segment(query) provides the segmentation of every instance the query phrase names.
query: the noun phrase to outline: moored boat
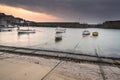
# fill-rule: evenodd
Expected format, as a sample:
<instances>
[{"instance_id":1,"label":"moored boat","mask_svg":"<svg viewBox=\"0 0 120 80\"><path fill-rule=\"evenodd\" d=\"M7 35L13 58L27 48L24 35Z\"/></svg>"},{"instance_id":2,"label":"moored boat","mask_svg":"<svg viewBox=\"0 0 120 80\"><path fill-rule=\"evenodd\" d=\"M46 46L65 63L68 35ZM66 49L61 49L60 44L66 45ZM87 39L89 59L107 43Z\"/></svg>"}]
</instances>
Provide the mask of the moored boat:
<instances>
[{"instance_id":1,"label":"moored boat","mask_svg":"<svg viewBox=\"0 0 120 80\"><path fill-rule=\"evenodd\" d=\"M93 32L92 35L94 36L98 36L98 32Z\"/></svg>"},{"instance_id":2,"label":"moored boat","mask_svg":"<svg viewBox=\"0 0 120 80\"><path fill-rule=\"evenodd\" d=\"M90 35L90 32L88 30L84 30L82 34L83 35Z\"/></svg>"},{"instance_id":3,"label":"moored boat","mask_svg":"<svg viewBox=\"0 0 120 80\"><path fill-rule=\"evenodd\" d=\"M0 32L3 32L12 31L12 27L9 27L4 25L0 25Z\"/></svg>"},{"instance_id":4,"label":"moored boat","mask_svg":"<svg viewBox=\"0 0 120 80\"><path fill-rule=\"evenodd\" d=\"M18 33L35 33L35 30L28 29L24 30L26 29L20 29L19 28Z\"/></svg>"},{"instance_id":5,"label":"moored boat","mask_svg":"<svg viewBox=\"0 0 120 80\"><path fill-rule=\"evenodd\" d=\"M59 27L56 28L56 33L63 33L67 30L66 29Z\"/></svg>"},{"instance_id":6,"label":"moored boat","mask_svg":"<svg viewBox=\"0 0 120 80\"><path fill-rule=\"evenodd\" d=\"M56 34L55 39L55 41L59 41L62 40L62 34Z\"/></svg>"},{"instance_id":7,"label":"moored boat","mask_svg":"<svg viewBox=\"0 0 120 80\"><path fill-rule=\"evenodd\" d=\"M12 31L12 28L0 28L0 32L8 31Z\"/></svg>"},{"instance_id":8,"label":"moored boat","mask_svg":"<svg viewBox=\"0 0 120 80\"><path fill-rule=\"evenodd\" d=\"M20 35L21 34L27 33L25 34L29 33L27 34L31 33L35 33L36 31L34 29L30 29L29 26L29 22L27 22L28 26L27 24L28 28L27 26L28 29L20 29L19 25L17 28L18 28L17 31ZM20 22L23 23L24 23L24 21Z\"/></svg>"}]
</instances>

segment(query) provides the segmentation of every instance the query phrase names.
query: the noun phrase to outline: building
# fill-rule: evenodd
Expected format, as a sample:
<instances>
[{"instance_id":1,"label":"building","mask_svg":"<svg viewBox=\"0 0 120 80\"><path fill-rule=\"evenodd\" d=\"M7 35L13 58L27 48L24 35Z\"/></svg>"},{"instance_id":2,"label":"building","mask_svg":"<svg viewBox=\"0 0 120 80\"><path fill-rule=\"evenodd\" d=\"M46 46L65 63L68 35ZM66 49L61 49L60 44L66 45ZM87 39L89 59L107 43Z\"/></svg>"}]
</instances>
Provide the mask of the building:
<instances>
[{"instance_id":1,"label":"building","mask_svg":"<svg viewBox=\"0 0 120 80\"><path fill-rule=\"evenodd\" d=\"M6 20L2 19L0 19L0 27L7 27L8 24Z\"/></svg>"}]
</instances>

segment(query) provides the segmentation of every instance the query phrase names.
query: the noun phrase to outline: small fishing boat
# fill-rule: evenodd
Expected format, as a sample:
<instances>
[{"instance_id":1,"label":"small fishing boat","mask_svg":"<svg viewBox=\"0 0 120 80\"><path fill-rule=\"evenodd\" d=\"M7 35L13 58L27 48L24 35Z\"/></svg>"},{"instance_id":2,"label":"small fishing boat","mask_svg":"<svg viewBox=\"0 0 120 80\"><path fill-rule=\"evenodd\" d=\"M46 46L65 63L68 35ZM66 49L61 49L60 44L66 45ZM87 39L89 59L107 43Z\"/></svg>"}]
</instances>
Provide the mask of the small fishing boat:
<instances>
[{"instance_id":1,"label":"small fishing boat","mask_svg":"<svg viewBox=\"0 0 120 80\"><path fill-rule=\"evenodd\" d=\"M90 35L90 32L88 30L84 30L82 34L83 35Z\"/></svg>"},{"instance_id":2,"label":"small fishing boat","mask_svg":"<svg viewBox=\"0 0 120 80\"><path fill-rule=\"evenodd\" d=\"M8 28L4 27L5 28L0 28L0 32L12 31L12 28Z\"/></svg>"},{"instance_id":3,"label":"small fishing boat","mask_svg":"<svg viewBox=\"0 0 120 80\"><path fill-rule=\"evenodd\" d=\"M92 35L94 36L98 36L98 32L93 32Z\"/></svg>"},{"instance_id":4,"label":"small fishing boat","mask_svg":"<svg viewBox=\"0 0 120 80\"><path fill-rule=\"evenodd\" d=\"M59 41L62 40L62 34L56 34L55 39L55 41Z\"/></svg>"},{"instance_id":5,"label":"small fishing boat","mask_svg":"<svg viewBox=\"0 0 120 80\"><path fill-rule=\"evenodd\" d=\"M59 27L58 27L54 30L56 30L56 33L63 33L67 30L66 29Z\"/></svg>"},{"instance_id":6,"label":"small fishing boat","mask_svg":"<svg viewBox=\"0 0 120 80\"><path fill-rule=\"evenodd\" d=\"M19 34L22 33L20 34L25 33L35 33L35 30L27 29L20 29L17 31Z\"/></svg>"},{"instance_id":7,"label":"small fishing boat","mask_svg":"<svg viewBox=\"0 0 120 80\"><path fill-rule=\"evenodd\" d=\"M0 25L0 32L3 32L12 31L12 27L9 27L5 25Z\"/></svg>"},{"instance_id":8,"label":"small fishing boat","mask_svg":"<svg viewBox=\"0 0 120 80\"><path fill-rule=\"evenodd\" d=\"M33 33L37 32L33 29L29 29L29 24L27 28L28 29L20 29L20 27L16 27L18 28L17 31L19 34L28 34L26 33L30 34L28 33Z\"/></svg>"},{"instance_id":9,"label":"small fishing boat","mask_svg":"<svg viewBox=\"0 0 120 80\"><path fill-rule=\"evenodd\" d=\"M0 28L0 32L8 31L12 31L12 29L10 28Z\"/></svg>"}]
</instances>

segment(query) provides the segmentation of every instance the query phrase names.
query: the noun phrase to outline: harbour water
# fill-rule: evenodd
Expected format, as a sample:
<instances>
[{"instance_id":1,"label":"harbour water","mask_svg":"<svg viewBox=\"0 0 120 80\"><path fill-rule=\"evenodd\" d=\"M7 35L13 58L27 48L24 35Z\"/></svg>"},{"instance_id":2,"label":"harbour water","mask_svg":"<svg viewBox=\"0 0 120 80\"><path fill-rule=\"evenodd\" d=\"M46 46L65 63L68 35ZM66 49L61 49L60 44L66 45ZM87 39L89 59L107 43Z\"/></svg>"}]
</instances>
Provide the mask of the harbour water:
<instances>
[{"instance_id":1,"label":"harbour water","mask_svg":"<svg viewBox=\"0 0 120 80\"><path fill-rule=\"evenodd\" d=\"M58 41L55 41L55 28L41 27L31 27L31 29L35 29L36 31L36 33L26 34L19 34L18 35L16 27L12 32L0 32L0 45L15 46L19 47L23 47L37 49L51 50L58 51L71 52L75 54L82 54L93 55L97 55L105 57L111 57L120 58L120 41L119 43L120 37L120 30L112 29L108 29L90 28L85 29L81 28L67 28L65 33L62 33L62 40ZM95 37L91 34L88 36L83 36L82 33L85 30L89 30L92 34L92 32L97 31L99 34L99 36Z\"/></svg>"}]
</instances>

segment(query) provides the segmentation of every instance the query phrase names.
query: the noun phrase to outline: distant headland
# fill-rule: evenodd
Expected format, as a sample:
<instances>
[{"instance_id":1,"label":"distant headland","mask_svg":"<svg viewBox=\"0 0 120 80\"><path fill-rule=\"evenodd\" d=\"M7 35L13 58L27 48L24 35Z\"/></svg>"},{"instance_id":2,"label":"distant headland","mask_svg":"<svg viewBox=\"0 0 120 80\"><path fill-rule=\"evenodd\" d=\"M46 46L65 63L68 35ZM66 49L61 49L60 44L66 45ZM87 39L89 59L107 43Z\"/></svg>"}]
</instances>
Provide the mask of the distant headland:
<instances>
[{"instance_id":1,"label":"distant headland","mask_svg":"<svg viewBox=\"0 0 120 80\"><path fill-rule=\"evenodd\" d=\"M8 24L15 26L15 25L22 26L28 26L28 22L29 24L29 26L44 27L58 27L58 26L66 28L99 28L114 29L120 29L120 20L112 21L106 21L101 24L92 24L94 25L90 24L77 22L36 22L23 19L18 17L14 17L13 15L7 15L3 13L0 13L0 26L2 26L2 23L6 22Z\"/></svg>"}]
</instances>

